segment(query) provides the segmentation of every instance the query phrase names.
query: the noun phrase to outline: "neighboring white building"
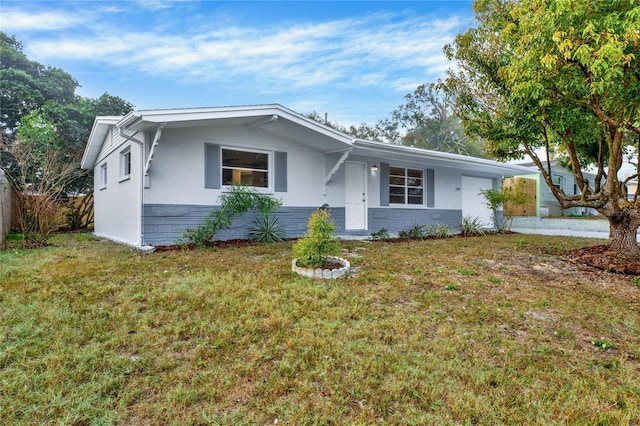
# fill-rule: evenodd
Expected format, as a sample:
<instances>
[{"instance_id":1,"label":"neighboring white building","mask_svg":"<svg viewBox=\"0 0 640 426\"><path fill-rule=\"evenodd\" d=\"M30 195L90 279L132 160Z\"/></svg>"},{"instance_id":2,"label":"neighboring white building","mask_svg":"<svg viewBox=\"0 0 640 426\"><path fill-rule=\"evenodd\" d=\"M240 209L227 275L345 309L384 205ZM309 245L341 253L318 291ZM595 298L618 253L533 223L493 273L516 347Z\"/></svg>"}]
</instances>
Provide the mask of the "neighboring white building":
<instances>
[{"instance_id":1,"label":"neighboring white building","mask_svg":"<svg viewBox=\"0 0 640 426\"><path fill-rule=\"evenodd\" d=\"M134 111L123 117L97 117L84 153L82 168L94 170L95 235L136 246L175 244L185 228L195 226L215 208L218 198L230 184L242 182L282 200L284 205L276 212L291 238L305 233L309 216L316 208L327 204L341 234L368 235L382 228L394 233L413 224L444 224L456 229L464 215L478 216L489 226L491 213L479 194L479 190L500 186L503 177L523 174L527 169L494 161L358 139L316 122L277 104L252 106ZM215 236L221 239L246 238L252 217L246 216L235 221L232 228Z\"/></svg>"}]
</instances>

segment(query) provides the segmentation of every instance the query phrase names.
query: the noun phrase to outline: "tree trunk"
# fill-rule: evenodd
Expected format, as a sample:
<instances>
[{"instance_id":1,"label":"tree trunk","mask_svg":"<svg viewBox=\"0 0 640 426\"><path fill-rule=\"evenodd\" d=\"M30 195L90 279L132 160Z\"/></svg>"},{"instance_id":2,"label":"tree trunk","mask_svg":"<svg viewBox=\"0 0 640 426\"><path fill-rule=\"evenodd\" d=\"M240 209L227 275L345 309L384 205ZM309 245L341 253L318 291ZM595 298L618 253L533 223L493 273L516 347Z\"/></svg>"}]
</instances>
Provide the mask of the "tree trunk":
<instances>
[{"instance_id":1,"label":"tree trunk","mask_svg":"<svg viewBox=\"0 0 640 426\"><path fill-rule=\"evenodd\" d=\"M608 217L610 227L609 246L612 250L616 251L619 255L627 257L636 256L640 256L640 247L637 242L637 230L639 226L638 221L633 218L628 213L620 212Z\"/></svg>"}]
</instances>

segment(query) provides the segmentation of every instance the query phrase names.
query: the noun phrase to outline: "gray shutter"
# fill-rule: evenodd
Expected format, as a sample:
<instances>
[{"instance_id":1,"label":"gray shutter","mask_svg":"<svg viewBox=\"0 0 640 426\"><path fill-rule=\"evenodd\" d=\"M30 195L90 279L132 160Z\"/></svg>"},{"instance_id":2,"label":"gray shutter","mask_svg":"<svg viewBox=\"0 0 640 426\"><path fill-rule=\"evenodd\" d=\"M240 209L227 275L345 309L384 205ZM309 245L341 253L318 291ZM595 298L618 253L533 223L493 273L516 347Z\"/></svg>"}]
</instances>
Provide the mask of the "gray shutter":
<instances>
[{"instance_id":1,"label":"gray shutter","mask_svg":"<svg viewBox=\"0 0 640 426\"><path fill-rule=\"evenodd\" d=\"M276 151L274 154L274 165L275 169L274 180L274 192L287 192L287 152L280 152Z\"/></svg>"},{"instance_id":2,"label":"gray shutter","mask_svg":"<svg viewBox=\"0 0 640 426\"><path fill-rule=\"evenodd\" d=\"M389 163L380 163L380 206L389 206Z\"/></svg>"},{"instance_id":3,"label":"gray shutter","mask_svg":"<svg viewBox=\"0 0 640 426\"><path fill-rule=\"evenodd\" d=\"M205 188L219 189L221 186L221 160L220 145L205 143Z\"/></svg>"},{"instance_id":4,"label":"gray shutter","mask_svg":"<svg viewBox=\"0 0 640 426\"><path fill-rule=\"evenodd\" d=\"M434 186L435 188L434 181L434 169L426 169L426 187L427 207L435 207Z\"/></svg>"}]
</instances>

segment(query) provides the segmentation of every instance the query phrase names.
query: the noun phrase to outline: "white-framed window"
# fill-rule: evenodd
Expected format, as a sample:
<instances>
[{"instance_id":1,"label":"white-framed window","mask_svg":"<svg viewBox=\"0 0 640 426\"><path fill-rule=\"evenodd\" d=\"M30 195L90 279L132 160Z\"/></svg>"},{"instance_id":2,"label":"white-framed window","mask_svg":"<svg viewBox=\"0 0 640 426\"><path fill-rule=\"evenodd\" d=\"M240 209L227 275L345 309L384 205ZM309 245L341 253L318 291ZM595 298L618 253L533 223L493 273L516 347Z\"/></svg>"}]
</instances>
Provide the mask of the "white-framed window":
<instances>
[{"instance_id":1,"label":"white-framed window","mask_svg":"<svg viewBox=\"0 0 640 426\"><path fill-rule=\"evenodd\" d=\"M422 205L424 202L424 178L422 170L390 166L389 169L389 201L391 204Z\"/></svg>"},{"instance_id":2,"label":"white-framed window","mask_svg":"<svg viewBox=\"0 0 640 426\"><path fill-rule=\"evenodd\" d=\"M226 148L222 148L221 152L222 156L221 166L222 168L222 186L228 186L238 184L242 184L258 188L270 188L270 167L271 161L269 152L243 150Z\"/></svg>"},{"instance_id":3,"label":"white-framed window","mask_svg":"<svg viewBox=\"0 0 640 426\"><path fill-rule=\"evenodd\" d=\"M99 173L99 189L103 189L107 187L107 163L105 162L100 166Z\"/></svg>"},{"instance_id":4,"label":"white-framed window","mask_svg":"<svg viewBox=\"0 0 640 426\"><path fill-rule=\"evenodd\" d=\"M557 188L557 189L561 189L562 187L563 181L563 177L559 175L552 175L552 180L553 186Z\"/></svg>"},{"instance_id":5,"label":"white-framed window","mask_svg":"<svg viewBox=\"0 0 640 426\"><path fill-rule=\"evenodd\" d=\"M120 181L126 180L130 178L131 172L131 151L130 146L124 150L120 152Z\"/></svg>"}]
</instances>

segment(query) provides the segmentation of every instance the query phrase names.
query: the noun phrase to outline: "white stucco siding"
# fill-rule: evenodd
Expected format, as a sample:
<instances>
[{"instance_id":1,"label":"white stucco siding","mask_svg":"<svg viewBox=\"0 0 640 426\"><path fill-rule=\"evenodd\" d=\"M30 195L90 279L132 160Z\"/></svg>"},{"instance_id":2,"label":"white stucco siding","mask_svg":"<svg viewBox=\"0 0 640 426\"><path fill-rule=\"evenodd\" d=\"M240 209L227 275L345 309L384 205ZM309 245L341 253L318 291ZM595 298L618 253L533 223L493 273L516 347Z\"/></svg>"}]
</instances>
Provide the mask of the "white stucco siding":
<instances>
[{"instance_id":1,"label":"white stucco siding","mask_svg":"<svg viewBox=\"0 0 640 426\"><path fill-rule=\"evenodd\" d=\"M335 177L325 189L324 180L327 168L333 165L324 154L298 142L276 137L260 129L248 130L242 127L205 127L188 129L165 129L152 161L149 173L149 188L145 189L144 200L145 204L176 204L209 205L216 204L221 193L220 189L205 188L205 143L217 144L223 147L270 152L270 195L282 199L284 206L320 206L326 203L335 206L341 199L343 204L343 186L336 183ZM287 192L274 192L273 152L287 152Z\"/></svg>"},{"instance_id":2,"label":"white stucco siding","mask_svg":"<svg viewBox=\"0 0 640 426\"><path fill-rule=\"evenodd\" d=\"M459 170L440 168L434 168L434 191L435 203L434 208L441 209L459 210L462 209L462 196L461 192L462 186L462 172Z\"/></svg>"},{"instance_id":3,"label":"white stucco siding","mask_svg":"<svg viewBox=\"0 0 640 426\"><path fill-rule=\"evenodd\" d=\"M140 177L141 163L140 146L130 142L125 142L115 149L111 149L100 155L101 160L95 164L94 171L95 190L94 195L94 205L95 235L136 246L141 244L141 182ZM129 178L123 178L121 168L121 157L124 150L129 150L131 156L130 163L131 167ZM101 185L102 166L106 164L107 177L105 186Z\"/></svg>"}]
</instances>

